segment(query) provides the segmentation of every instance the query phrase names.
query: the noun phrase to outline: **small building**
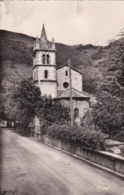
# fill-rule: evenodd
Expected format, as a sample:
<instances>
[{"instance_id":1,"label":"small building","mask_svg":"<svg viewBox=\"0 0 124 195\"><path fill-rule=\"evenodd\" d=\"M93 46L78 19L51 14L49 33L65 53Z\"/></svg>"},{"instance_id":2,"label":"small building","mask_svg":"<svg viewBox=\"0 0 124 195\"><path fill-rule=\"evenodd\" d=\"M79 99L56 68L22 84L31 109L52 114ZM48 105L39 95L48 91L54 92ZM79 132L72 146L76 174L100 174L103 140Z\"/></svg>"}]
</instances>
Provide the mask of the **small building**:
<instances>
[{"instance_id":1,"label":"small building","mask_svg":"<svg viewBox=\"0 0 124 195\"><path fill-rule=\"evenodd\" d=\"M73 88L72 89L73 104L74 116L76 118L80 117L79 118L83 117L83 116L89 109L89 101L90 97L89 97L84 93L77 90ZM65 105L70 106L70 89L69 89L65 91L60 94L55 98L53 98L57 101L61 101L60 102Z\"/></svg>"},{"instance_id":2,"label":"small building","mask_svg":"<svg viewBox=\"0 0 124 195\"><path fill-rule=\"evenodd\" d=\"M57 87L58 93L62 91L66 91L66 90L70 89L69 78L69 68L67 64L66 64L62 66L57 68L57 82L58 86ZM82 79L83 81L82 77L82 73L81 72L77 70L72 67L71 70L72 84L72 88L76 89L81 92L82 92Z\"/></svg>"},{"instance_id":3,"label":"small building","mask_svg":"<svg viewBox=\"0 0 124 195\"><path fill-rule=\"evenodd\" d=\"M35 85L39 86L41 91L41 94L49 96L50 95L56 101L58 101L65 104L69 106L70 104L70 91L69 72L69 68L67 64L64 65L60 67L57 67L56 60L56 49L54 40L53 38L51 42L48 41L44 25L43 26L42 31L40 39L36 37L36 39L33 51L33 78ZM90 97L86 95L86 94L83 90L83 82L82 73L74 68L72 66L71 70L72 84L72 92L73 104L74 116L75 122L79 124L80 123L80 119L89 108L89 103Z\"/></svg>"}]
</instances>

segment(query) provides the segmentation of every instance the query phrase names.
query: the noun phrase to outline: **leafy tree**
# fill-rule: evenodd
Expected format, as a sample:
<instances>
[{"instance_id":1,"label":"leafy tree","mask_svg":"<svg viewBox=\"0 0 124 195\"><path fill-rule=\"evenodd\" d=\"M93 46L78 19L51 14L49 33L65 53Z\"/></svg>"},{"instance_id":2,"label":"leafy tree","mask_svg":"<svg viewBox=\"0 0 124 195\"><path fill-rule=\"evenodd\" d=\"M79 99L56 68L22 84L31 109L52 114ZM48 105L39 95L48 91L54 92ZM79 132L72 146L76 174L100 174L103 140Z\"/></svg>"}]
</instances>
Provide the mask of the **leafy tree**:
<instances>
[{"instance_id":1,"label":"leafy tree","mask_svg":"<svg viewBox=\"0 0 124 195\"><path fill-rule=\"evenodd\" d=\"M35 109L41 101L41 96L40 89L34 85L31 81L27 80L24 80L19 84L13 92L9 99L8 100L10 104L8 104L9 106L9 111L8 113L9 117L17 120L21 121L22 125L24 129L25 133L27 133L28 127L28 125L31 120L35 114Z\"/></svg>"},{"instance_id":2,"label":"leafy tree","mask_svg":"<svg viewBox=\"0 0 124 195\"><path fill-rule=\"evenodd\" d=\"M88 110L81 119L81 125L83 130L95 131L99 131L101 129L97 126L98 125L94 123L92 112L91 110Z\"/></svg>"},{"instance_id":3,"label":"leafy tree","mask_svg":"<svg viewBox=\"0 0 124 195\"><path fill-rule=\"evenodd\" d=\"M57 123L62 124L68 123L70 120L70 111L68 107L64 105L63 105L59 102L57 102L53 100L52 100L51 96L47 97L48 96L44 96L43 98L42 96L42 103L37 105L39 106L36 109L37 116L41 118L43 120L47 121L47 122L49 125L53 123Z\"/></svg>"},{"instance_id":4,"label":"leafy tree","mask_svg":"<svg viewBox=\"0 0 124 195\"><path fill-rule=\"evenodd\" d=\"M48 125L54 123L67 123L70 119L70 115L69 108L64 105L63 105L58 102L53 101L51 97L43 96L41 96L40 89L33 84L30 80L24 80L9 93L8 94L6 98L7 99L5 105L5 113L8 119L14 121L20 121L24 130L24 131L27 135L28 131L28 127L29 123L36 114L42 121L46 121Z\"/></svg>"},{"instance_id":5,"label":"leafy tree","mask_svg":"<svg viewBox=\"0 0 124 195\"><path fill-rule=\"evenodd\" d=\"M116 76L116 80L118 83L119 84L123 87L124 87L124 37L120 39L111 43L110 42L109 48L110 46L108 56L106 63L107 65L108 63L109 71L113 71L114 72Z\"/></svg>"},{"instance_id":6,"label":"leafy tree","mask_svg":"<svg viewBox=\"0 0 124 195\"><path fill-rule=\"evenodd\" d=\"M87 71L86 74L83 75L83 87L84 91L87 91L89 93L95 93L96 92L97 84L96 79L97 81L96 76L96 74L93 78L93 74L92 76L90 72L90 75Z\"/></svg>"},{"instance_id":7,"label":"leafy tree","mask_svg":"<svg viewBox=\"0 0 124 195\"><path fill-rule=\"evenodd\" d=\"M124 105L122 100L121 102L121 99L115 96L113 96L109 93L105 91L104 91L99 94L99 96L98 103L94 106L92 112L94 124L98 125L100 129L107 133L111 135L116 134L124 125Z\"/></svg>"},{"instance_id":8,"label":"leafy tree","mask_svg":"<svg viewBox=\"0 0 124 195\"><path fill-rule=\"evenodd\" d=\"M5 96L4 99L3 104L4 102L4 112L6 117L8 128L9 126L9 122L12 121L20 121L21 116L20 111L18 108L18 106L17 102L14 101L13 96L15 92L15 88L11 88L11 89L7 91L4 95Z\"/></svg>"},{"instance_id":9,"label":"leafy tree","mask_svg":"<svg viewBox=\"0 0 124 195\"><path fill-rule=\"evenodd\" d=\"M6 118L4 112L4 108L3 99L3 95L4 94L0 93L0 119L5 119Z\"/></svg>"},{"instance_id":10,"label":"leafy tree","mask_svg":"<svg viewBox=\"0 0 124 195\"><path fill-rule=\"evenodd\" d=\"M98 103L94 106L93 111L93 113L94 123L98 125L103 131L112 135L112 134L116 134L121 131L120 130L124 128L124 77L124 38L121 38L121 39L114 41L113 42L109 44L107 51L107 58L102 62L104 66L103 66L108 72L109 70L109 75L104 78L103 82L99 88L97 95L98 101Z\"/></svg>"}]
</instances>

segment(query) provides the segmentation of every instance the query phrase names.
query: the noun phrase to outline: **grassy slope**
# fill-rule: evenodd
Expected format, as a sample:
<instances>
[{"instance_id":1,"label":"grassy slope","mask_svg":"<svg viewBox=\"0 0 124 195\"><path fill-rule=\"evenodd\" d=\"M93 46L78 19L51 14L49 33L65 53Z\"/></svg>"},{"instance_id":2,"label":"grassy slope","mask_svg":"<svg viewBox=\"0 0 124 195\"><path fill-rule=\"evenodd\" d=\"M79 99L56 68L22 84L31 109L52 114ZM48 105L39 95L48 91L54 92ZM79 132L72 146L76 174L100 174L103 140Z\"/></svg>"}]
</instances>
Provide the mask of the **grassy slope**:
<instances>
[{"instance_id":1,"label":"grassy slope","mask_svg":"<svg viewBox=\"0 0 124 195\"><path fill-rule=\"evenodd\" d=\"M23 79L32 77L32 58L33 44L35 39L26 35L7 31L1 30L0 33L0 82L1 80L3 86L5 87L14 84ZM105 66L105 63L103 63L107 58L107 57L110 47L96 47L91 45L83 46L82 45L76 46L69 46L62 44L56 43L57 55L57 66L59 66L66 63L68 59L71 59L72 66L81 71L83 75L84 90L88 92L95 93L95 89L97 85L98 86L103 82L106 75L110 75L113 74L113 69L112 71L108 71L109 67L109 65Z\"/></svg>"},{"instance_id":2,"label":"grassy slope","mask_svg":"<svg viewBox=\"0 0 124 195\"><path fill-rule=\"evenodd\" d=\"M19 80L24 78L28 78L31 77L32 73L31 66L32 68L32 46L33 38L20 34L4 31L0 31L0 48L1 60L0 64L2 71L2 81L10 83L15 83Z\"/></svg>"},{"instance_id":3,"label":"grassy slope","mask_svg":"<svg viewBox=\"0 0 124 195\"><path fill-rule=\"evenodd\" d=\"M24 78L28 78L32 77L32 54L33 48L34 38L29 36L17 33L1 30L0 33L0 60L1 80L3 84L8 83L8 85L12 83L16 84L15 83ZM75 46L69 46L62 44L57 43L56 45L57 53L57 66L59 66L66 63L69 58L70 58L73 66L82 72L85 76L87 71L89 72L96 63L97 60L92 60L92 56L98 52L99 48L100 47L85 47L80 49ZM99 70L99 67L94 67L94 71Z\"/></svg>"}]
</instances>

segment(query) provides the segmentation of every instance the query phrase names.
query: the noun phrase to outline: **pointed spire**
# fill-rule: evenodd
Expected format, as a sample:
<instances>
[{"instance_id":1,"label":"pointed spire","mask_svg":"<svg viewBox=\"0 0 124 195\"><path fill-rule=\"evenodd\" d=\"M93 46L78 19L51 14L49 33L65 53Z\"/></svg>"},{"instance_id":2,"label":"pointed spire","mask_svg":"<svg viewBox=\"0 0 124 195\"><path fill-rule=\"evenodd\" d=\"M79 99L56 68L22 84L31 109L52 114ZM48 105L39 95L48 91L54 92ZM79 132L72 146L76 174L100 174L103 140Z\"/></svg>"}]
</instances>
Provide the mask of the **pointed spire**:
<instances>
[{"instance_id":1,"label":"pointed spire","mask_svg":"<svg viewBox=\"0 0 124 195\"><path fill-rule=\"evenodd\" d=\"M44 24L43 24L41 36L40 40L40 44L41 48L47 48L48 44L47 36L46 33Z\"/></svg>"},{"instance_id":2,"label":"pointed spire","mask_svg":"<svg viewBox=\"0 0 124 195\"><path fill-rule=\"evenodd\" d=\"M54 38L52 38L52 44L55 44Z\"/></svg>"},{"instance_id":3,"label":"pointed spire","mask_svg":"<svg viewBox=\"0 0 124 195\"><path fill-rule=\"evenodd\" d=\"M36 37L36 43L35 41L36 47L36 49L39 49L40 45L39 47L39 39L40 38Z\"/></svg>"},{"instance_id":4,"label":"pointed spire","mask_svg":"<svg viewBox=\"0 0 124 195\"><path fill-rule=\"evenodd\" d=\"M41 41L47 41L47 37L44 24L43 24L41 36Z\"/></svg>"},{"instance_id":5,"label":"pointed spire","mask_svg":"<svg viewBox=\"0 0 124 195\"><path fill-rule=\"evenodd\" d=\"M52 40L52 49L55 50L55 42L53 37Z\"/></svg>"},{"instance_id":6,"label":"pointed spire","mask_svg":"<svg viewBox=\"0 0 124 195\"><path fill-rule=\"evenodd\" d=\"M37 36L35 42L34 40L34 45L33 50L39 49L39 45L40 47L39 42L39 38Z\"/></svg>"},{"instance_id":7,"label":"pointed spire","mask_svg":"<svg viewBox=\"0 0 124 195\"><path fill-rule=\"evenodd\" d=\"M39 42L39 39L37 35L36 39L36 43Z\"/></svg>"},{"instance_id":8,"label":"pointed spire","mask_svg":"<svg viewBox=\"0 0 124 195\"><path fill-rule=\"evenodd\" d=\"M50 42L48 41L46 33L44 23L43 25L40 39L40 49L45 50L56 50L55 47L55 43L53 38L52 41L53 42Z\"/></svg>"}]
</instances>

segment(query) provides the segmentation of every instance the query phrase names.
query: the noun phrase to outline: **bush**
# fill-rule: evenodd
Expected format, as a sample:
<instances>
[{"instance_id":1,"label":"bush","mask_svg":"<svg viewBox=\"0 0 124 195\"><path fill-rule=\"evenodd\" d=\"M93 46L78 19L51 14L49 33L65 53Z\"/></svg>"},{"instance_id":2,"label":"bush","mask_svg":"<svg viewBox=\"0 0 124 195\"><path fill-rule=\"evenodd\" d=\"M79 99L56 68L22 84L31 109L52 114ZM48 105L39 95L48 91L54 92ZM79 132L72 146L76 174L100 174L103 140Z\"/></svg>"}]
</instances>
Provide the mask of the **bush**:
<instances>
[{"instance_id":1,"label":"bush","mask_svg":"<svg viewBox=\"0 0 124 195\"><path fill-rule=\"evenodd\" d=\"M70 120L70 109L65 105L63 105L59 102L55 102L50 95L49 97L46 96L42 96L42 100L40 104L40 105L37 106L35 110L36 114L41 120L42 121L46 121L48 125L48 126L54 124L52 123L63 124L67 124Z\"/></svg>"},{"instance_id":2,"label":"bush","mask_svg":"<svg viewBox=\"0 0 124 195\"><path fill-rule=\"evenodd\" d=\"M124 142L124 131L120 131L115 137L114 135L114 139L119 141Z\"/></svg>"},{"instance_id":3,"label":"bush","mask_svg":"<svg viewBox=\"0 0 124 195\"><path fill-rule=\"evenodd\" d=\"M84 146L90 148L98 150L104 150L105 148L105 135L99 131L95 131L83 130L83 128L76 126L73 127L65 125L59 125L55 124L48 127L47 131L47 135L52 138L57 139L61 139L66 141L69 142L75 143L81 145L79 146Z\"/></svg>"},{"instance_id":4,"label":"bush","mask_svg":"<svg viewBox=\"0 0 124 195\"><path fill-rule=\"evenodd\" d=\"M40 131L41 135L47 134L46 133L46 132L48 128L49 125L48 125L47 121L44 121L44 119L41 123Z\"/></svg>"},{"instance_id":5,"label":"bush","mask_svg":"<svg viewBox=\"0 0 124 195\"><path fill-rule=\"evenodd\" d=\"M119 98L115 96L114 96L109 93L105 91L104 91L99 94L99 98L97 104L95 104L92 110L93 122L96 125L105 133L109 134L111 136L117 135L119 131L124 125L124 105L123 101Z\"/></svg>"},{"instance_id":6,"label":"bush","mask_svg":"<svg viewBox=\"0 0 124 195\"><path fill-rule=\"evenodd\" d=\"M124 156L124 146L121 146L120 151L121 149L121 155Z\"/></svg>"}]
</instances>

